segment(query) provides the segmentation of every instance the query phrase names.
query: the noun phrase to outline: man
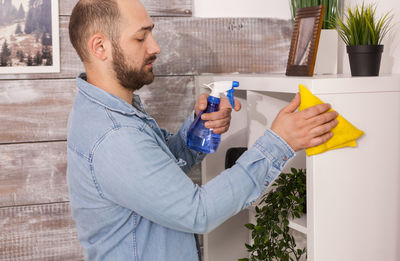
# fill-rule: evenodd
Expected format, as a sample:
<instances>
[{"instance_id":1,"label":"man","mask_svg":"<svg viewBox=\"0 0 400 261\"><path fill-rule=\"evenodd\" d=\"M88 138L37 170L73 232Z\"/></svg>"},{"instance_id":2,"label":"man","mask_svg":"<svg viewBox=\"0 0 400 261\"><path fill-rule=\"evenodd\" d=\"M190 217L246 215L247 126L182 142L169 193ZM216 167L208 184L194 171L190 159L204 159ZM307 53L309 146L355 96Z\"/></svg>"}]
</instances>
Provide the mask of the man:
<instances>
[{"instance_id":1,"label":"man","mask_svg":"<svg viewBox=\"0 0 400 261\"><path fill-rule=\"evenodd\" d=\"M152 66L160 49L152 35L153 23L142 4L137 0L80 0L72 12L70 24L70 39L85 66L86 72L77 78L79 91L69 118L68 141L68 179L71 205L80 241L83 246L86 260L198 261L194 233L207 233L255 201L298 150L321 144L331 138L330 130L336 125L337 112L327 112L330 106L326 104L319 105L301 112L295 112L300 102L299 95L279 113L272 126L237 162L232 168L225 171L202 187L196 185L184 174L195 164L201 161L205 156L188 148L185 143L187 131L194 114L186 120L177 134L171 135L165 130L159 128L156 123L145 111L134 91L153 81ZM204 116L216 133L222 133L228 130L231 110L225 100L220 111ZM195 107L196 113L205 108L206 96L200 96Z\"/></svg>"}]
</instances>

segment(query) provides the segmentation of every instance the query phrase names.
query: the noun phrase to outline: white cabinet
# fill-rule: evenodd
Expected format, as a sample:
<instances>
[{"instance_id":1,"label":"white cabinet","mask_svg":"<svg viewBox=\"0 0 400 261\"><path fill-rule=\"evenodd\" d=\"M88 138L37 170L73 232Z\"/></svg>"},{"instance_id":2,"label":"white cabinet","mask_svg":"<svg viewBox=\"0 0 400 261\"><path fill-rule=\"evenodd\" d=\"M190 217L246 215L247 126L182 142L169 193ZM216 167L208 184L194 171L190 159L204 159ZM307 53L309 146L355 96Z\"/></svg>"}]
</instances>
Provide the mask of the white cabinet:
<instances>
[{"instance_id":1,"label":"white cabinet","mask_svg":"<svg viewBox=\"0 0 400 261\"><path fill-rule=\"evenodd\" d=\"M234 126L233 133L247 133L246 139L249 146L270 126L278 111L290 101L298 90L298 84L302 84L323 101L332 104L333 108L358 128L364 131L365 135L359 138L357 148L343 148L310 157L306 157L303 151L286 167L307 168L307 217L292 224L293 228L307 233L308 261L400 261L400 76L362 77L358 78L347 76L289 77L281 75L214 75L196 77L197 85L222 80L236 80L240 82L240 89L246 92L246 120L238 119L239 115L233 114L233 121L240 123ZM235 230L243 231L243 225L253 218L243 211L236 222L228 221L220 234L218 229L206 236L204 250L207 261L215 261L236 260L247 255L243 245L248 239L249 233L240 232L241 238L232 238ZM207 180L221 171L208 162L217 162L224 163L224 152L215 156L208 156L203 165L203 180ZM230 147L232 140L230 131L222 141L222 147L226 149ZM219 251L219 245L222 241L225 247L224 251ZM237 252L232 256L226 245ZM218 238L219 242L211 239Z\"/></svg>"}]
</instances>

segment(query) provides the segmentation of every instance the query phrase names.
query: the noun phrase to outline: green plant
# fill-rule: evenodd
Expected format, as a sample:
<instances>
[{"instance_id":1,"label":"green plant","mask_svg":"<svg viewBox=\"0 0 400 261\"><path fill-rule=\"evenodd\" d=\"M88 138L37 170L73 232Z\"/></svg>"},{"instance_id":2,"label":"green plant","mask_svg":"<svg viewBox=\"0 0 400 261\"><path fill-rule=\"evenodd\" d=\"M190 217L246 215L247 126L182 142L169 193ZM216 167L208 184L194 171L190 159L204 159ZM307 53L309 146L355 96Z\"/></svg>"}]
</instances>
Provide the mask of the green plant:
<instances>
[{"instance_id":1,"label":"green plant","mask_svg":"<svg viewBox=\"0 0 400 261\"><path fill-rule=\"evenodd\" d=\"M336 17L338 13L338 0L290 0L292 17L293 21L294 21L296 14L296 10L297 8L301 8L313 6L325 5L325 11L322 29L332 29L330 21L332 17Z\"/></svg>"},{"instance_id":2,"label":"green plant","mask_svg":"<svg viewBox=\"0 0 400 261\"><path fill-rule=\"evenodd\" d=\"M263 197L260 203L260 207L256 206L256 224L246 224L245 226L252 231L252 237L254 241L253 245L245 244L251 255L250 259L246 258L241 259L238 261L268 261L277 260L281 261L298 260L306 253L306 248L300 249L296 247L296 243L294 237L289 234L289 219L300 218L305 209L306 195L306 174L305 170L299 170L292 168L290 173L282 173L273 184L274 189Z\"/></svg>"},{"instance_id":3,"label":"green plant","mask_svg":"<svg viewBox=\"0 0 400 261\"><path fill-rule=\"evenodd\" d=\"M337 15L330 21L331 25L336 29L339 35L347 46L366 45L380 45L391 28L390 24L393 20L393 16L390 11L385 14L378 19L376 17L376 5L371 4L365 5L363 2L362 6L356 5L354 9L348 6L343 18Z\"/></svg>"}]
</instances>

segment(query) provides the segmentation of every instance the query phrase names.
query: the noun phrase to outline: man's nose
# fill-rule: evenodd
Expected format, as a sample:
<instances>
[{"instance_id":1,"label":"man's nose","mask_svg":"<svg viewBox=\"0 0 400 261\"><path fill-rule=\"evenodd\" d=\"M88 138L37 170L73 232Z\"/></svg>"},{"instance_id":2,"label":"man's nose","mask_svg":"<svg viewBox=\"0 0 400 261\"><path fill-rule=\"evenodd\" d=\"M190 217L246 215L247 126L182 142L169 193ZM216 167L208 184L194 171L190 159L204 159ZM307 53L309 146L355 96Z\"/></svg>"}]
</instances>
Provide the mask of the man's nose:
<instances>
[{"instance_id":1,"label":"man's nose","mask_svg":"<svg viewBox=\"0 0 400 261\"><path fill-rule=\"evenodd\" d=\"M151 56L152 55L160 54L161 53L161 49L160 47L156 41L153 35L151 33L149 39L148 52Z\"/></svg>"}]
</instances>

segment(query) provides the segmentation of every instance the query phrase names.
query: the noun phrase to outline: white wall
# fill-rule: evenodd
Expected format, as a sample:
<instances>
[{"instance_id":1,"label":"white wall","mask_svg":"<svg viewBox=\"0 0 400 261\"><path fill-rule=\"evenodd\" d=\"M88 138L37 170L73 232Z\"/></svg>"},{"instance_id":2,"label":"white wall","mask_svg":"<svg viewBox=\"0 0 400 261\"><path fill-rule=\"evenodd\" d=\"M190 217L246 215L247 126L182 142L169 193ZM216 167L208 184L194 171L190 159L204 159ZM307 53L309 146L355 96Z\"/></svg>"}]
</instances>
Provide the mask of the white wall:
<instances>
[{"instance_id":1,"label":"white wall","mask_svg":"<svg viewBox=\"0 0 400 261\"><path fill-rule=\"evenodd\" d=\"M289 0L194 0L194 16L199 17L269 17L286 19L290 19L291 15L289 5Z\"/></svg>"},{"instance_id":2,"label":"white wall","mask_svg":"<svg viewBox=\"0 0 400 261\"><path fill-rule=\"evenodd\" d=\"M286 19L290 19L291 15L290 16L289 0L194 0L194 16L199 17L268 17ZM384 42L385 46L382 62L381 73L395 73L400 74L400 0L365 0L365 2L378 3L378 10L380 13L392 10L395 15L395 20L398 24L394 29L391 36ZM350 73L348 62L347 54L344 54L343 61L343 69L344 73ZM345 4L354 3L362 3L364 0L345 0Z\"/></svg>"}]
</instances>

